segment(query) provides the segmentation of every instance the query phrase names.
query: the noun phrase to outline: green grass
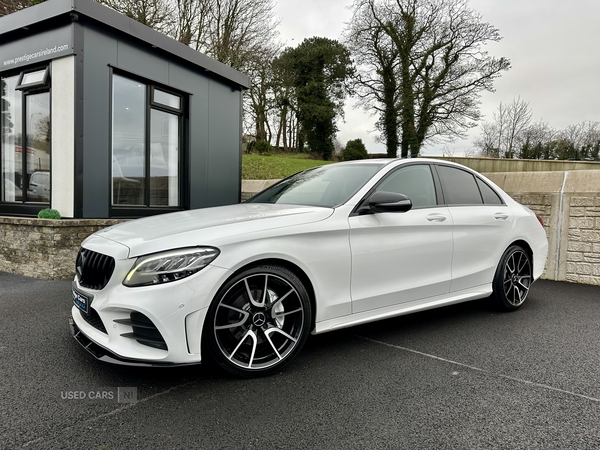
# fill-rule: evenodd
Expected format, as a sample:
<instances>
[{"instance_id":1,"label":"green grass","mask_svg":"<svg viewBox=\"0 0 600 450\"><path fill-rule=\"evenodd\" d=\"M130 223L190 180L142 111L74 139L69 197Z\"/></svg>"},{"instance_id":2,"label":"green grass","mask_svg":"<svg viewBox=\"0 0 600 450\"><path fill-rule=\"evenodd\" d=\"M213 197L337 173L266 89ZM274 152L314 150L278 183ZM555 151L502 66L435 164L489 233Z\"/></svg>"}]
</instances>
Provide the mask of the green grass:
<instances>
[{"instance_id":1,"label":"green grass","mask_svg":"<svg viewBox=\"0 0 600 450\"><path fill-rule=\"evenodd\" d=\"M322 165L331 163L331 161L327 161L311 159L309 154L283 154L279 153L267 156L255 154L246 154L242 155L242 179L251 180L278 179L284 178L302 170Z\"/></svg>"}]
</instances>

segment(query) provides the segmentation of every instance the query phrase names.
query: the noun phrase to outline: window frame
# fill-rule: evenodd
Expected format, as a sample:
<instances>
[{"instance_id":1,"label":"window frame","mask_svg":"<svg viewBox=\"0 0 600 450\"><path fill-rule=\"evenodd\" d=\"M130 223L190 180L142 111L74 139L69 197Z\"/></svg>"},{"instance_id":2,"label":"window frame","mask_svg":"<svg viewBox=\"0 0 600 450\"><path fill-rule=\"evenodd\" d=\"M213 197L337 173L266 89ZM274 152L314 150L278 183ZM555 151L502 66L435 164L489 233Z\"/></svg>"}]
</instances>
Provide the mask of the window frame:
<instances>
[{"instance_id":1,"label":"window frame","mask_svg":"<svg viewBox=\"0 0 600 450\"><path fill-rule=\"evenodd\" d=\"M434 190L436 198L436 205L415 207L411 208L412 210L444 207L441 185L437 172L434 167L433 163L421 161L417 161L400 165L391 170L382 177L365 195L357 204L350 215L351 217L356 215L369 214L373 213L368 205L369 198L377 191L379 186L385 182L390 177L401 169L417 165L426 166L430 169L434 186ZM407 211L408 214L411 211Z\"/></svg>"},{"instance_id":2,"label":"window frame","mask_svg":"<svg viewBox=\"0 0 600 450\"><path fill-rule=\"evenodd\" d=\"M439 203L438 193L436 189L435 177L432 169L430 164L424 163L415 163L411 164L405 164L391 171L381 180L377 184L374 188L372 193L378 192L380 187L386 183L400 172L412 167L422 166L427 168L431 177L433 191L435 198L435 203L430 205L417 206L413 203L411 209L423 209L428 208L437 207ZM398 192L394 191L386 191L391 192L400 193L409 197L407 193Z\"/></svg>"},{"instance_id":3,"label":"window frame","mask_svg":"<svg viewBox=\"0 0 600 450\"><path fill-rule=\"evenodd\" d=\"M189 181L188 167L189 155L188 135L189 131L189 94L179 91L155 81L111 66L109 72L110 82L109 135L109 176L108 197L109 217L116 218L136 218L189 209L189 195L188 191ZM113 151L113 136L114 104L113 100L114 88L114 75L143 84L145 88L144 122L145 126L144 135L145 139L144 158L144 205L125 205L113 204L113 165L112 161ZM178 195L179 201L177 206L152 206L150 201L151 149L151 118L153 109L179 116L178 133L179 140L178 163ZM155 88L180 98L180 108L174 108L154 101L154 92Z\"/></svg>"},{"instance_id":4,"label":"window frame","mask_svg":"<svg viewBox=\"0 0 600 450\"><path fill-rule=\"evenodd\" d=\"M42 90L48 88L49 76L49 65L43 67L39 67L21 71L17 85L15 89L18 90L30 92L33 90ZM26 75L41 71L43 70L44 72L42 80L23 84L23 80Z\"/></svg>"},{"instance_id":5,"label":"window frame","mask_svg":"<svg viewBox=\"0 0 600 450\"><path fill-rule=\"evenodd\" d=\"M501 195L475 172L462 167L457 167L453 165L440 163L435 163L433 169L435 172L435 176L439 179L440 195L444 206L451 207L467 207L474 206L472 207L483 206L506 206L506 203ZM461 204L453 203L449 203L446 199L447 194L444 190L443 184L438 169L440 167L444 167L462 171L471 175L474 179L477 190L481 199L481 203ZM479 186L479 182L483 183L495 193L502 203L486 203L483 195Z\"/></svg>"},{"instance_id":6,"label":"window frame","mask_svg":"<svg viewBox=\"0 0 600 450\"><path fill-rule=\"evenodd\" d=\"M501 195L491 186L484 180L480 177L476 175L475 178L476 178L476 182L483 200L484 204L484 205L495 206L499 206L506 205L505 201ZM481 185L483 185L490 189L493 194L500 200L500 203L487 203L483 192L481 188Z\"/></svg>"},{"instance_id":7,"label":"window frame","mask_svg":"<svg viewBox=\"0 0 600 450\"><path fill-rule=\"evenodd\" d=\"M43 209L52 207L52 107L51 70L51 61L45 64L32 66L4 72L0 74L0 79L4 79L18 76L18 80L14 91L21 91L21 97L20 113L21 117L21 134L23 141L21 147L27 146L26 136L28 131L27 114L27 96L43 93L48 93L48 99L49 103L48 112L48 116L50 121L49 164L49 172L50 193L48 202L35 202L28 199L12 202L3 201L0 195L0 213L13 216L34 217ZM22 82L23 78L26 74L35 72L42 70L46 70L42 82L32 83L23 86ZM0 173L4 173L2 149L0 144ZM28 185L20 187L25 198L28 196ZM27 167L28 156L21 160L22 169ZM0 192L4 192L4 178L0 176L1 181ZM27 150L23 153L27 156Z\"/></svg>"},{"instance_id":8,"label":"window frame","mask_svg":"<svg viewBox=\"0 0 600 450\"><path fill-rule=\"evenodd\" d=\"M183 116L184 110L184 101L183 94L175 92L171 89L166 89L154 84L150 88L151 95L150 99L150 104L153 108L162 110L166 112L176 113ZM180 107L176 108L159 102L155 100L155 91L157 90L164 92L171 95L179 97L180 101Z\"/></svg>"}]
</instances>

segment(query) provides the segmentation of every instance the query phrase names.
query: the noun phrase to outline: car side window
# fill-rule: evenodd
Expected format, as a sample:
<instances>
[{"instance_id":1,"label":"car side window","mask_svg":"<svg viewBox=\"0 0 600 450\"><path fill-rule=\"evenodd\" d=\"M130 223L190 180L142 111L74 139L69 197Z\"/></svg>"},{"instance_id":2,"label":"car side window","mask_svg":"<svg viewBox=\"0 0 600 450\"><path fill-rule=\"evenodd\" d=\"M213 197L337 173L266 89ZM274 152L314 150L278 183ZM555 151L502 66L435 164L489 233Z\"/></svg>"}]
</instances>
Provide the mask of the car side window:
<instances>
[{"instance_id":1,"label":"car side window","mask_svg":"<svg viewBox=\"0 0 600 450\"><path fill-rule=\"evenodd\" d=\"M410 165L397 170L384 179L382 183L376 188L376 191L384 191L404 194L411 199L414 208L435 206L437 201L432 173L429 165L424 164L422 165Z\"/></svg>"},{"instance_id":2,"label":"car side window","mask_svg":"<svg viewBox=\"0 0 600 450\"><path fill-rule=\"evenodd\" d=\"M440 177L446 205L478 205L483 204L483 200L474 176L470 173L464 170L452 167L439 165L437 169Z\"/></svg>"},{"instance_id":3,"label":"car side window","mask_svg":"<svg viewBox=\"0 0 600 450\"><path fill-rule=\"evenodd\" d=\"M505 203L502 199L492 188L488 186L486 182L477 178L477 187L478 185L481 192L481 196L483 197L483 202L487 205L502 205Z\"/></svg>"},{"instance_id":4,"label":"car side window","mask_svg":"<svg viewBox=\"0 0 600 450\"><path fill-rule=\"evenodd\" d=\"M499 196L493 189L480 179L476 177L477 183L479 188L485 204L498 205L504 204L503 200Z\"/></svg>"}]
</instances>

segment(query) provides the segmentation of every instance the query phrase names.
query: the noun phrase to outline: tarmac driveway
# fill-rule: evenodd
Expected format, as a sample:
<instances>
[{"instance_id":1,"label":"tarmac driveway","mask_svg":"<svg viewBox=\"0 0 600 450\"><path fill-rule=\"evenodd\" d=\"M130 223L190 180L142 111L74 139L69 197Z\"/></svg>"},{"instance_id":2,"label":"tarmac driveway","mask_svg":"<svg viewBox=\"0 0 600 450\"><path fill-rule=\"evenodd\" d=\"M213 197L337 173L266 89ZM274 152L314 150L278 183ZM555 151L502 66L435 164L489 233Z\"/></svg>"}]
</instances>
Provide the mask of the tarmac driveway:
<instances>
[{"instance_id":1,"label":"tarmac driveway","mask_svg":"<svg viewBox=\"0 0 600 450\"><path fill-rule=\"evenodd\" d=\"M143 369L108 365L94 360L70 336L66 319L70 312L70 281L41 281L0 272L0 448L81 448L322 449L377 449L600 448L600 287L543 281L536 282L525 305L516 313L499 313L486 301L478 301L311 337L301 355L280 374L252 381L233 378L208 365L171 369Z\"/></svg>"}]
</instances>

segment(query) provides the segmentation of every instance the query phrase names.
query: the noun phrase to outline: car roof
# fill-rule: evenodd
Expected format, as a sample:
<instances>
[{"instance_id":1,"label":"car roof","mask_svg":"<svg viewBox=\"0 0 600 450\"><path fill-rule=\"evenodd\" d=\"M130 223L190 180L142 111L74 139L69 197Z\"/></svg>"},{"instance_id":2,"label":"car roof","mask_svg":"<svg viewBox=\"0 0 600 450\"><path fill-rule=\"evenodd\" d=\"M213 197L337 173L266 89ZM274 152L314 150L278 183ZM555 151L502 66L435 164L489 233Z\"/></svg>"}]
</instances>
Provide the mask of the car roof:
<instances>
[{"instance_id":1,"label":"car roof","mask_svg":"<svg viewBox=\"0 0 600 450\"><path fill-rule=\"evenodd\" d=\"M425 158L417 157L415 158L377 158L356 160L348 161L344 161L336 164L350 164L354 165L377 164L382 166L389 165L400 165L412 163L426 163L430 164L435 163L435 164L440 163L451 165L459 167L465 167L463 165L449 161L432 158Z\"/></svg>"}]
</instances>

